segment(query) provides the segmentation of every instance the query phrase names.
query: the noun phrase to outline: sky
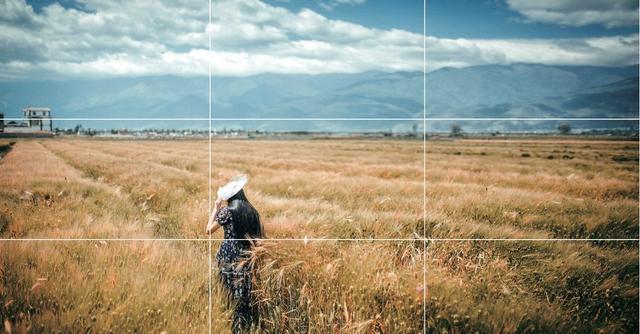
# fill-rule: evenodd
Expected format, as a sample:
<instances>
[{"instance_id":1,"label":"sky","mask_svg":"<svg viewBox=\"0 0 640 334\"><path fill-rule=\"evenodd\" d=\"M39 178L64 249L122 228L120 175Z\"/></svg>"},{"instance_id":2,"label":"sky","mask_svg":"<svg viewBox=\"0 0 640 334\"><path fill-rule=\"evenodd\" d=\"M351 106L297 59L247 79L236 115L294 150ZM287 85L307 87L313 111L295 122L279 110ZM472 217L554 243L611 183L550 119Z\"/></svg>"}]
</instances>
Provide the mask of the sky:
<instances>
[{"instance_id":1,"label":"sky","mask_svg":"<svg viewBox=\"0 0 640 334\"><path fill-rule=\"evenodd\" d=\"M0 6L0 80L130 77L156 75L207 76L210 64L214 76L245 76L266 73L351 73L369 71L423 71L426 44L426 70L431 71L450 66L459 67L488 64L530 63L556 65L624 66L638 63L638 0L429 0L426 4L426 21L423 1L407 0L213 0L209 26L209 0L171 0L151 1L77 0L49 1L1 0ZM209 53L209 35L213 49Z\"/></svg>"},{"instance_id":2,"label":"sky","mask_svg":"<svg viewBox=\"0 0 640 334\"><path fill-rule=\"evenodd\" d=\"M562 1L546 1L542 0L516 1L461 0L447 1L429 1L427 18L428 22L428 34L443 38L494 39L535 38L553 39L598 37L631 35L638 32L637 1L590 0Z\"/></svg>"}]
</instances>

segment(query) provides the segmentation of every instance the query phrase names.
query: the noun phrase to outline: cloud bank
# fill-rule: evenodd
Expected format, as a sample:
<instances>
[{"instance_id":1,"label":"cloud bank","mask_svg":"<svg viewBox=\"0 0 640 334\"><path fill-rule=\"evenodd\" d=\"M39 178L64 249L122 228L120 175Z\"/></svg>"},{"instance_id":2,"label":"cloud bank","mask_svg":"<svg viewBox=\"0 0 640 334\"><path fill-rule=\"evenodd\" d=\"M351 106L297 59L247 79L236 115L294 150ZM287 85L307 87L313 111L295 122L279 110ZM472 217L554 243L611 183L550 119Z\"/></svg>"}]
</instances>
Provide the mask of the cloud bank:
<instances>
[{"instance_id":1,"label":"cloud bank","mask_svg":"<svg viewBox=\"0 0 640 334\"><path fill-rule=\"evenodd\" d=\"M638 25L638 0L537 0L533 1L529 0L507 0L508 6L521 14L531 22L537 22L558 24L570 26L583 26L597 24L610 28L636 26Z\"/></svg>"},{"instance_id":2,"label":"cloud bank","mask_svg":"<svg viewBox=\"0 0 640 334\"><path fill-rule=\"evenodd\" d=\"M209 26L208 1L169 0L157 1L136 1L80 0L76 9L53 4L37 12L23 0L3 0L0 4L0 79L133 76L160 75L207 76L210 64L213 75L242 76L264 73L349 73L373 70L392 71L423 71L424 43L426 43L426 67L428 71L447 66L461 67L482 64L506 64L518 62L547 64L620 66L637 63L638 35L577 39L474 40L468 39L443 39L396 29L383 30L330 18L308 9L295 12L256 0L217 0L212 4L212 22ZM509 4L525 13L533 9L513 0ZM566 7L554 7L556 11L567 11ZM209 34L213 50L209 53Z\"/></svg>"},{"instance_id":3,"label":"cloud bank","mask_svg":"<svg viewBox=\"0 0 640 334\"><path fill-rule=\"evenodd\" d=\"M581 65L620 66L637 64L639 36L636 34L628 36L622 36L576 39L522 39L494 40L446 39L427 37L427 70L433 70L444 67L464 67L473 65L527 63L553 65Z\"/></svg>"}]
</instances>

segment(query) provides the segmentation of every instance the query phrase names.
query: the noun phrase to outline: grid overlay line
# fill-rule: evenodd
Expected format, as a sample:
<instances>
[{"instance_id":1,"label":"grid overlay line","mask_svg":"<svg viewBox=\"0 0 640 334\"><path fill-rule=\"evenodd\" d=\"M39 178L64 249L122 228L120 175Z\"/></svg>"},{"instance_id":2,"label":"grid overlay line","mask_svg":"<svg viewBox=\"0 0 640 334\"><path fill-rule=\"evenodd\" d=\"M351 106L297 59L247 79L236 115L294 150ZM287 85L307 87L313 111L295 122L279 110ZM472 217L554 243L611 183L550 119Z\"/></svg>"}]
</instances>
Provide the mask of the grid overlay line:
<instances>
[{"instance_id":1,"label":"grid overlay line","mask_svg":"<svg viewBox=\"0 0 640 334\"><path fill-rule=\"evenodd\" d=\"M223 117L193 118L73 118L53 117L49 119L52 121L156 121L253 121L356 121L422 121L427 120L431 122L444 121L549 121L640 121L640 117L611 118L611 117L592 118L576 117L428 117L425 115L422 117L395 118L357 117L350 118L338 117L329 117L297 118L293 117L285 118L227 118ZM27 118L5 117L4 121L40 120L35 118ZM426 101L424 101L423 108L426 115ZM426 73L423 71L423 81L426 81ZM422 89L426 90L426 82Z\"/></svg>"},{"instance_id":2,"label":"grid overlay line","mask_svg":"<svg viewBox=\"0 0 640 334\"><path fill-rule=\"evenodd\" d=\"M209 50L208 55L208 188L208 215L210 215L212 210L212 181L211 177L212 171L212 74L211 69L212 37L211 33L212 27L212 0L208 0L209 7L208 10L208 24L207 28L208 32L208 46ZM212 232L209 236L207 256L208 262L208 330L209 334L212 333L212 257Z\"/></svg>"},{"instance_id":3,"label":"grid overlay line","mask_svg":"<svg viewBox=\"0 0 640 334\"><path fill-rule=\"evenodd\" d=\"M426 136L427 138L426 121L427 117L426 112L426 22L427 0L423 0L423 34L422 38L423 42L423 123L423 193L422 199L423 203L423 232L422 237L426 238L426 196L427 192L426 185ZM427 250L427 244L426 239L422 242L423 250L423 283L422 287L423 307L423 333L426 334L426 307L427 285L427 258L426 254Z\"/></svg>"},{"instance_id":4,"label":"grid overlay line","mask_svg":"<svg viewBox=\"0 0 640 334\"><path fill-rule=\"evenodd\" d=\"M442 242L483 241L518 242L586 242L640 242L639 238L538 238L268 238L267 241L289 241L312 242L350 242L354 241L363 242L414 242L422 240L426 242ZM151 241L172 242L202 242L232 240L246 240L244 239L202 238L0 238L1 242L53 241L64 242L91 241L132 242L147 242Z\"/></svg>"}]
</instances>

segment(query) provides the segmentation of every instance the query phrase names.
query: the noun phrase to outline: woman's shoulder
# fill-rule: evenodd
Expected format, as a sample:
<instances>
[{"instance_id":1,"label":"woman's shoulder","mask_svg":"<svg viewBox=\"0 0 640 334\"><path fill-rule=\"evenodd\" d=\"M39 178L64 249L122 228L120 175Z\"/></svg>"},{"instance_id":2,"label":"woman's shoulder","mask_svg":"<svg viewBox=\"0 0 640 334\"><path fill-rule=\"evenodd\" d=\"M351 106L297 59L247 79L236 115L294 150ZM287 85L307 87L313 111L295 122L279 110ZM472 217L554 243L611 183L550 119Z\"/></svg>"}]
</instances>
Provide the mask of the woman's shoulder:
<instances>
[{"instance_id":1,"label":"woman's shoulder","mask_svg":"<svg viewBox=\"0 0 640 334\"><path fill-rule=\"evenodd\" d=\"M232 215L230 210L229 207L224 207L219 210L216 215L216 220L220 225L224 225L231 221L232 219Z\"/></svg>"}]
</instances>

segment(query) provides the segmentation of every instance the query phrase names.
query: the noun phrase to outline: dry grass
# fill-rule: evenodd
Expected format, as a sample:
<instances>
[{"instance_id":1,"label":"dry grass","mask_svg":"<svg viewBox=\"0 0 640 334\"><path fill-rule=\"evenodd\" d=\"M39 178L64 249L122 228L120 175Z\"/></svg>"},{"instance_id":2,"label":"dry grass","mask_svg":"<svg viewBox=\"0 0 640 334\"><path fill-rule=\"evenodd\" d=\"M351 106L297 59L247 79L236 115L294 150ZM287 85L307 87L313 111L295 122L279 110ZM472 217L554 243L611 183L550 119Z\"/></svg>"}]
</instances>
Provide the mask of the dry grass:
<instances>
[{"instance_id":1,"label":"dry grass","mask_svg":"<svg viewBox=\"0 0 640 334\"><path fill-rule=\"evenodd\" d=\"M497 242L479 241L457 242L432 242L427 253L428 282L427 313L428 328L434 331L461 332L475 331L512 333L531 332L603 332L636 333L638 328L638 242L528 242L506 241Z\"/></svg>"},{"instance_id":2,"label":"dry grass","mask_svg":"<svg viewBox=\"0 0 640 334\"><path fill-rule=\"evenodd\" d=\"M466 141L432 142L427 145L427 235L436 238L638 238L638 143L606 141ZM427 253L428 286L427 311L427 329L436 332L499 332L503 333L552 332L605 332L638 333L638 243L613 241L591 242L436 241L429 245Z\"/></svg>"},{"instance_id":3,"label":"dry grass","mask_svg":"<svg viewBox=\"0 0 640 334\"><path fill-rule=\"evenodd\" d=\"M261 317L259 332L280 333L310 332L315 333L368 333L377 324L381 324L387 333L421 333L423 326L423 246L421 241L411 242L382 242L370 241L346 242L312 241L308 243L282 241L264 243L255 250L259 269L255 286Z\"/></svg>"},{"instance_id":4,"label":"dry grass","mask_svg":"<svg viewBox=\"0 0 640 334\"><path fill-rule=\"evenodd\" d=\"M427 155L427 188L428 234L434 237L461 237L576 238L638 238L638 142L568 141L564 142L546 141L457 141L444 143L440 142L429 145Z\"/></svg>"},{"instance_id":5,"label":"dry grass","mask_svg":"<svg viewBox=\"0 0 640 334\"><path fill-rule=\"evenodd\" d=\"M1 245L0 251L3 255L0 261L0 299L2 303L2 318L10 323L15 332L60 332L67 333L90 332L155 332L204 333L208 328L208 285L206 244L195 244L152 242L103 242L68 241L64 242L6 242Z\"/></svg>"},{"instance_id":6,"label":"dry grass","mask_svg":"<svg viewBox=\"0 0 640 334\"><path fill-rule=\"evenodd\" d=\"M266 221L267 235L279 237L390 238L409 238L423 233L422 209L423 179L423 158L422 143L417 141L215 141L213 145L213 169L214 188L236 173L247 173L251 179L250 195Z\"/></svg>"},{"instance_id":7,"label":"dry grass","mask_svg":"<svg viewBox=\"0 0 640 334\"><path fill-rule=\"evenodd\" d=\"M606 141L464 141L427 143L427 225L423 225L423 147L421 141L367 140L244 141L216 140L213 144L213 190L236 172L249 174L248 195L261 212L269 238L408 238L404 241L308 241L264 241L253 254L260 267L255 285L261 313L260 332L365 333L380 325L386 333L421 333L425 316L428 332L638 332L638 242L430 242L425 255L422 234L435 238L638 238L638 143ZM208 145L206 141L20 140L0 163L0 232L3 238L47 237L58 238L206 238L203 231L208 214ZM208 325L208 241L122 242L29 242L7 241L0 243L0 316L16 330L77 332L82 331L206 332ZM213 332L229 332L229 316L219 284L213 284ZM427 300L423 305L423 261L426 257L428 283Z\"/></svg>"}]
</instances>

